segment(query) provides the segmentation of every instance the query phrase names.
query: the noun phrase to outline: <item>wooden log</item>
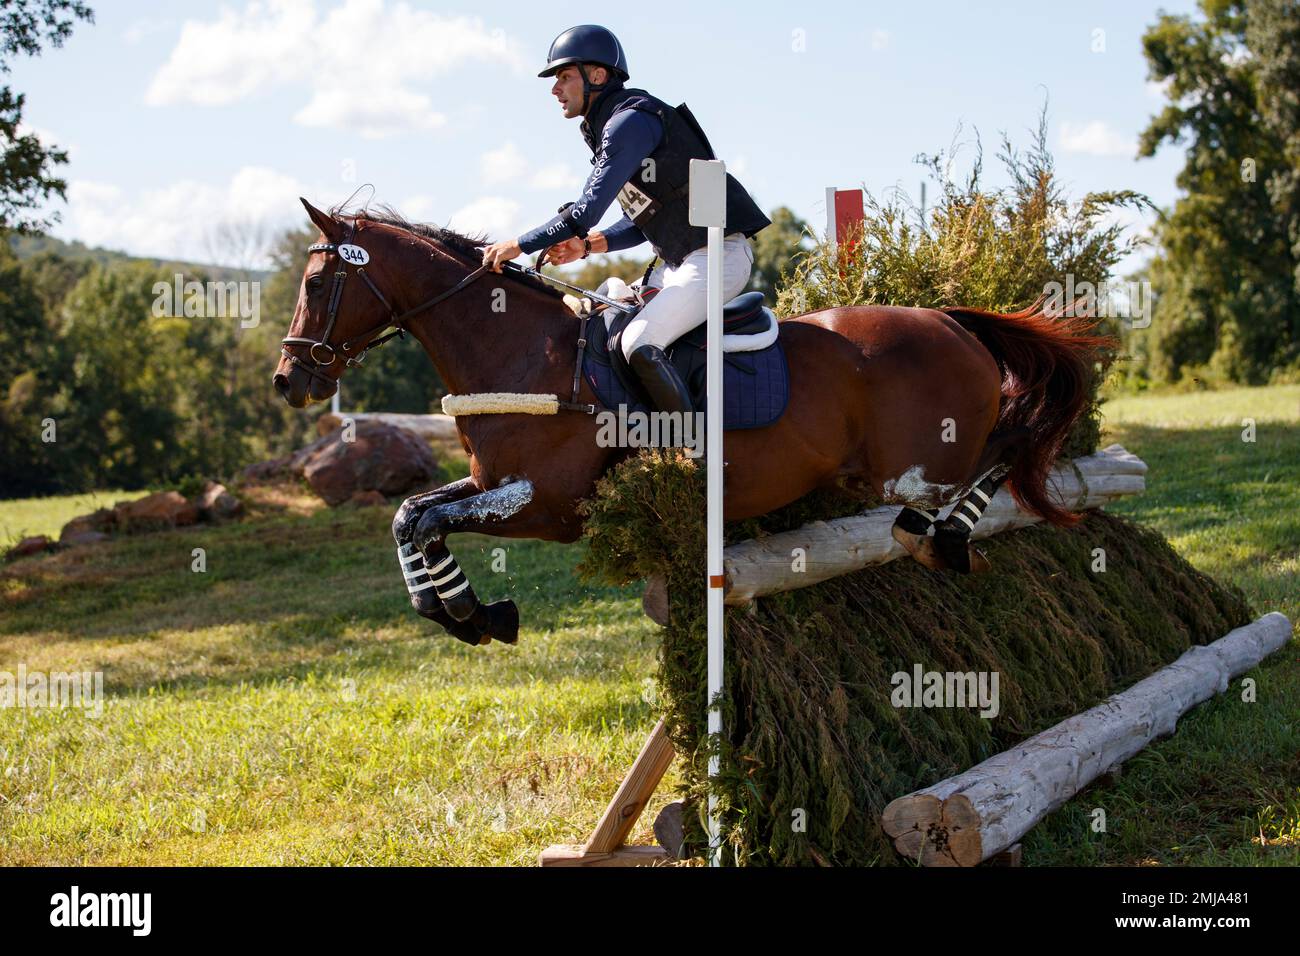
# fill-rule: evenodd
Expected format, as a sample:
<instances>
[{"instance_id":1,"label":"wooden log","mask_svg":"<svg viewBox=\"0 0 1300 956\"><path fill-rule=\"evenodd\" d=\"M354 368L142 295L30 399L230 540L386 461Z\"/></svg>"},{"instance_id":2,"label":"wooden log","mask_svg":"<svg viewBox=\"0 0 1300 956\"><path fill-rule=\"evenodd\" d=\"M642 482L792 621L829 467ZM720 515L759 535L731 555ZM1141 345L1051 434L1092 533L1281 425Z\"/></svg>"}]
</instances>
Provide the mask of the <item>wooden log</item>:
<instances>
[{"instance_id":1,"label":"wooden log","mask_svg":"<svg viewBox=\"0 0 1300 956\"><path fill-rule=\"evenodd\" d=\"M884 506L855 516L809 523L799 529L739 543L726 549L724 560L727 583L726 604L743 605L757 597L808 586L850 572L905 556L907 552L890 534L900 506ZM1144 492L1146 464L1116 443L1100 451L1057 467L1048 475L1048 490L1059 503L1074 510L1095 508L1128 495ZM1005 487L998 490L971 537L977 539L1036 523L1042 519L1020 509ZM802 549L802 570L795 570L795 549Z\"/></svg>"},{"instance_id":2,"label":"wooden log","mask_svg":"<svg viewBox=\"0 0 1300 956\"><path fill-rule=\"evenodd\" d=\"M950 779L892 801L882 813L882 826L900 854L930 866L973 866L1014 845L1041 819L1073 797L1097 777L1113 769L1154 740L1173 733L1181 714L1227 688L1230 681L1288 643L1292 628L1286 616L1274 611L1210 644L1190 648L1179 659L1119 694Z\"/></svg>"},{"instance_id":3,"label":"wooden log","mask_svg":"<svg viewBox=\"0 0 1300 956\"><path fill-rule=\"evenodd\" d=\"M319 417L317 427L319 434L324 435L339 427L345 418L349 418L358 423L365 421L378 421L414 432L427 440L448 441L459 442L459 435L453 417L441 414L367 413L359 412L342 415L326 412Z\"/></svg>"}]
</instances>

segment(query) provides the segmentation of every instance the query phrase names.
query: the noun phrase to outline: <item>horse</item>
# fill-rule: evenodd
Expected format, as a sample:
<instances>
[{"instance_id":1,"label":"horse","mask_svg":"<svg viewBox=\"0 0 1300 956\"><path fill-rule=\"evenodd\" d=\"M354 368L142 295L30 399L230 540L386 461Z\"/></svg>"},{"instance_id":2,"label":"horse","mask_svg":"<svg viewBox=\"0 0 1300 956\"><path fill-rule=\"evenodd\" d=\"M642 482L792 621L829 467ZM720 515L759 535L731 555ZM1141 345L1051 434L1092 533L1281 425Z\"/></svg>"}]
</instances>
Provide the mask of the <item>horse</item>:
<instances>
[{"instance_id":1,"label":"horse","mask_svg":"<svg viewBox=\"0 0 1300 956\"><path fill-rule=\"evenodd\" d=\"M631 451L598 443L596 415L600 400L575 371L580 323L559 292L522 270L487 271L480 261L485 240L406 220L388 206L362 212L322 211L301 200L320 237L310 248L291 324L273 378L273 386L292 408L329 399L346 369L361 363L367 351L404 331L419 341L451 394L532 393L575 398L554 415L488 414L457 416L456 425L470 464L470 476L403 501L391 525L413 609L468 644L517 641L519 613L511 600L482 604L447 546L448 535L464 532L572 543L583 533L577 504L594 493L597 479ZM1056 525L1069 526L1079 518L1051 500L1044 483L1067 432L1088 401L1091 366L1114 343L1084 317L1051 318L1035 306L1015 313L866 305L828 308L784 319L779 327L789 369L790 398L783 416L767 427L727 432L724 449L725 520L760 516L826 486L873 493L884 502L903 505L893 531L913 557L930 568L968 573L987 570L987 560L968 543L969 531L1003 479L1021 506ZM949 518L937 522L940 507L959 501Z\"/></svg>"}]
</instances>

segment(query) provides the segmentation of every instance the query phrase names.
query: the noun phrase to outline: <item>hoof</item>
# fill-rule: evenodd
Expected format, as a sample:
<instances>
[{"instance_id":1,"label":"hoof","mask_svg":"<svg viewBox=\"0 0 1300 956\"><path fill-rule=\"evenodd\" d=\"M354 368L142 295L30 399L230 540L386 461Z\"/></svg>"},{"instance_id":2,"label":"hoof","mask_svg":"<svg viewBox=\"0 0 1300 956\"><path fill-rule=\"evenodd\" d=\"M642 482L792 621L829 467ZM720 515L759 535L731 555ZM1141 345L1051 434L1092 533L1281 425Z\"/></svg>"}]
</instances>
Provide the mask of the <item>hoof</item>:
<instances>
[{"instance_id":1,"label":"hoof","mask_svg":"<svg viewBox=\"0 0 1300 956\"><path fill-rule=\"evenodd\" d=\"M972 546L969 546L969 573L974 574L981 574L988 573L991 569L991 563L984 553Z\"/></svg>"},{"instance_id":2,"label":"hoof","mask_svg":"<svg viewBox=\"0 0 1300 956\"><path fill-rule=\"evenodd\" d=\"M945 569L952 570L962 574L971 573L971 554L973 550L969 544L968 535L952 532L941 526L937 529L933 539L933 549Z\"/></svg>"},{"instance_id":3,"label":"hoof","mask_svg":"<svg viewBox=\"0 0 1300 956\"><path fill-rule=\"evenodd\" d=\"M509 599L482 606L483 615L475 615L475 621L481 625L480 633L486 638L482 643L487 643L487 639L494 639L506 644L514 644L518 641L519 618L517 606Z\"/></svg>"},{"instance_id":4,"label":"hoof","mask_svg":"<svg viewBox=\"0 0 1300 956\"><path fill-rule=\"evenodd\" d=\"M453 618L440 603L435 607L422 606L422 602L417 601L418 595L412 595L412 604L420 615L425 618L433 621L443 627L445 631L464 643L475 645L488 642L482 636L478 628L468 621L458 621Z\"/></svg>"},{"instance_id":5,"label":"hoof","mask_svg":"<svg viewBox=\"0 0 1300 956\"><path fill-rule=\"evenodd\" d=\"M920 544L927 536L917 534L907 531L897 524L894 524L891 529L891 536L903 546L909 554L915 555Z\"/></svg>"},{"instance_id":6,"label":"hoof","mask_svg":"<svg viewBox=\"0 0 1300 956\"><path fill-rule=\"evenodd\" d=\"M915 550L908 548L913 558L928 569L939 571L946 570L948 566L935 547L933 537L911 535L907 532L900 529L895 529L895 537L899 538L899 534L917 538ZM906 541L902 543L907 547Z\"/></svg>"}]
</instances>

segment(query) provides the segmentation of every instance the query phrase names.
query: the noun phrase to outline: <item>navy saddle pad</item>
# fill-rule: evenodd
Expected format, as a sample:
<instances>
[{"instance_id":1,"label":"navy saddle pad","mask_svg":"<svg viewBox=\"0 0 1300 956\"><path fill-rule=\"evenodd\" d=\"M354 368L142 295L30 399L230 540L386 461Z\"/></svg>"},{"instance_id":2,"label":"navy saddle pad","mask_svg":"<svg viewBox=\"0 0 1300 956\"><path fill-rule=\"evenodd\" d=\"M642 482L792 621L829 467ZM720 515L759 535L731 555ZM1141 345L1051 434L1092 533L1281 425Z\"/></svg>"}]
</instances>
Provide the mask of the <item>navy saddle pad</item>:
<instances>
[{"instance_id":1,"label":"navy saddle pad","mask_svg":"<svg viewBox=\"0 0 1300 956\"><path fill-rule=\"evenodd\" d=\"M780 418L789 402L788 367L779 335L769 347L753 351L724 353L724 430L766 427ZM623 404L630 411L652 411L649 400L620 352L616 352L619 334L635 313L617 314L607 330L603 312L593 315L588 324L588 345L584 353L583 374L603 405L612 410ZM668 346L667 354L690 391L697 411L704 411L706 367L706 327L702 324ZM768 329L772 313L762 306L761 293L749 293L728 304L724 318L725 334L758 334Z\"/></svg>"}]
</instances>

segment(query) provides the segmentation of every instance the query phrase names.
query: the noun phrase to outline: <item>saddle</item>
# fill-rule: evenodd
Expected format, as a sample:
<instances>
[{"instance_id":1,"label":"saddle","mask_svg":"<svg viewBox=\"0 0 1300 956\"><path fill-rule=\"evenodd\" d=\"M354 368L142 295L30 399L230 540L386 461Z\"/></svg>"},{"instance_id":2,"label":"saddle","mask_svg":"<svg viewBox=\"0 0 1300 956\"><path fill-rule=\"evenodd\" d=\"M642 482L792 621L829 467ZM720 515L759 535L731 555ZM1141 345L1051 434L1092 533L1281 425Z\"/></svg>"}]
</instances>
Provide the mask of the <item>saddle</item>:
<instances>
[{"instance_id":1,"label":"saddle","mask_svg":"<svg viewBox=\"0 0 1300 956\"><path fill-rule=\"evenodd\" d=\"M769 335L778 325L761 292L749 292L725 304L723 312L723 332L728 338L724 353L724 374L730 389L736 375L750 378L768 370L763 368L774 352L780 363L779 377L783 384L785 369L784 356L779 347L779 340L764 344L756 341L751 349L737 337ZM637 405L649 409L653 404L626 359L621 344L622 335L642 306L638 305L626 311L604 309L594 312L588 332L588 355L593 362L608 368L624 394ZM689 391L696 412L705 408L707 324L702 323L672 342L665 351ZM758 411L758 416L775 420L784 409L786 394L781 387L778 407ZM598 379L607 379L607 374L590 376L598 394L602 393ZM751 424L735 424L728 427L757 427L758 421ZM609 404L605 394L601 394L602 400Z\"/></svg>"}]
</instances>

